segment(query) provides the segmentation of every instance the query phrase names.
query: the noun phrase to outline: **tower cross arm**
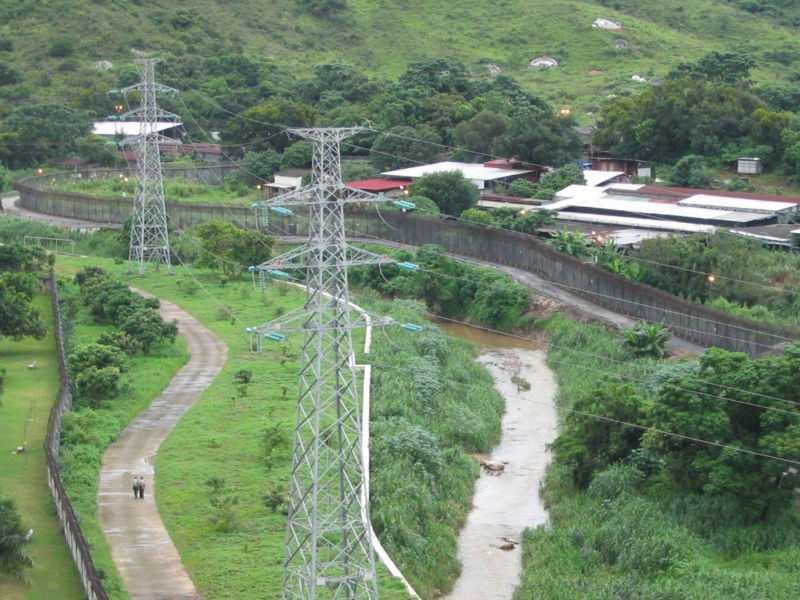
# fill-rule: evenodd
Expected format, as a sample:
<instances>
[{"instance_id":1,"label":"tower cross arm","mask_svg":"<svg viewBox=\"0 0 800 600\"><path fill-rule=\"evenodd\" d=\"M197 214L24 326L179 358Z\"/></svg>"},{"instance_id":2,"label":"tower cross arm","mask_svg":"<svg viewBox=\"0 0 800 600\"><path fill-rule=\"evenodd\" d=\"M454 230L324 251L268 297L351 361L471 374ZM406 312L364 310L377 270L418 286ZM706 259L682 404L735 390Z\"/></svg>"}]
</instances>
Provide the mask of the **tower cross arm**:
<instances>
[{"instance_id":1,"label":"tower cross arm","mask_svg":"<svg viewBox=\"0 0 800 600\"><path fill-rule=\"evenodd\" d=\"M326 267L334 266L345 268L349 266L377 264L392 264L398 262L384 254L378 254L347 244L345 246L344 259L320 263L318 258L320 254L319 250L313 246L305 245L291 250L279 256L257 265L257 270L266 271L276 269L296 269ZM334 254L329 256L334 259Z\"/></svg>"},{"instance_id":2,"label":"tower cross arm","mask_svg":"<svg viewBox=\"0 0 800 600\"><path fill-rule=\"evenodd\" d=\"M374 194L347 186L341 183L335 184L321 183L323 184L313 184L300 189L291 191L259 204L263 209L275 206L304 206L326 204L330 202L347 203L380 203L390 201L385 196Z\"/></svg>"},{"instance_id":3,"label":"tower cross arm","mask_svg":"<svg viewBox=\"0 0 800 600\"><path fill-rule=\"evenodd\" d=\"M154 91L158 93L169 93L167 94L179 93L178 89L155 82L150 83L146 82L139 82L119 89L118 92L125 94L133 92L142 92L147 86L151 86Z\"/></svg>"}]
</instances>

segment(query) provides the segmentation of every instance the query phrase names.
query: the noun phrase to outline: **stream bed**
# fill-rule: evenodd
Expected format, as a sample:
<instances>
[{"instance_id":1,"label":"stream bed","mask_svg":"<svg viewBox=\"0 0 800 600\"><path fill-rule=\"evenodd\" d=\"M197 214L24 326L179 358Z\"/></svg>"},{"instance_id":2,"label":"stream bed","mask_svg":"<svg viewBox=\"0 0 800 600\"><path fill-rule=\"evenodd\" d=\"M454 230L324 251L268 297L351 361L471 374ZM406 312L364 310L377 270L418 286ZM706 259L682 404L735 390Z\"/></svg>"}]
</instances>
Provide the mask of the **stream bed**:
<instances>
[{"instance_id":1,"label":"stream bed","mask_svg":"<svg viewBox=\"0 0 800 600\"><path fill-rule=\"evenodd\" d=\"M521 572L521 548L518 544L512 549L502 549L501 546L520 541L523 530L547 522L548 516L539 497L539 489L550 457L545 447L557 437L557 415L555 404L557 385L555 377L546 364L546 353L531 343L517 343L515 347L493 345L484 347L478 360L490 370L498 390L506 399L506 411L503 417L501 442L493 449L489 460L506 462L501 474L493 474L483 469L476 483L472 509L459 536L458 555L462 565L462 572L452 591L439 600L511 600ZM530 383L530 391L519 390L511 379L515 374ZM451 327L444 327L460 337L465 337ZM490 344L496 340L479 340Z\"/></svg>"}]
</instances>

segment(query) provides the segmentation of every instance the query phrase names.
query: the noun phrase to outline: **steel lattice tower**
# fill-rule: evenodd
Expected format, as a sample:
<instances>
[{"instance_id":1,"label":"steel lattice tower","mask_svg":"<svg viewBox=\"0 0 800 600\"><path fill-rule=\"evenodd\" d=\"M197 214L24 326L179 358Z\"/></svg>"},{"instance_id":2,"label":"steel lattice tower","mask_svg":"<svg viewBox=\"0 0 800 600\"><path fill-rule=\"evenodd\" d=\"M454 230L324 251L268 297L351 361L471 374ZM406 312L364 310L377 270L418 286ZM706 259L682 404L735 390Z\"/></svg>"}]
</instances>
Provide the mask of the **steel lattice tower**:
<instances>
[{"instance_id":1,"label":"steel lattice tower","mask_svg":"<svg viewBox=\"0 0 800 600\"><path fill-rule=\"evenodd\" d=\"M172 274L160 152L159 143L168 139L156 132L158 119L177 119L177 115L157 108L156 93L177 93L176 89L154 82L154 67L161 59L151 58L133 60L141 65L142 81L118 91L122 93L139 92L141 97L140 107L122 115L121 118L134 118L141 121L140 135L125 139L123 143L132 145L136 154L136 182L130 233L128 273L132 273L133 263L138 263L138 276L144 277L146 262L154 262L156 272L162 263L167 265L168 274ZM174 144L176 140L167 140Z\"/></svg>"},{"instance_id":2,"label":"steel lattice tower","mask_svg":"<svg viewBox=\"0 0 800 600\"><path fill-rule=\"evenodd\" d=\"M360 402L351 335L353 327L388 324L390 319L364 316L353 309L349 302L347 268L352 265L389 263L389 259L348 245L345 238L344 205L351 202L381 202L384 198L346 187L341 181L340 142L362 128L290 129L295 134L313 141L313 177L311 185L263 203L263 207L306 205L309 211L309 239L305 245L257 266L261 270L297 268L308 270L305 306L256 329L259 335L279 332L304 331L304 339L289 502L288 525L282 596L283 600L374 600L378 597L368 504L363 488L364 468L361 451Z\"/></svg>"}]
</instances>

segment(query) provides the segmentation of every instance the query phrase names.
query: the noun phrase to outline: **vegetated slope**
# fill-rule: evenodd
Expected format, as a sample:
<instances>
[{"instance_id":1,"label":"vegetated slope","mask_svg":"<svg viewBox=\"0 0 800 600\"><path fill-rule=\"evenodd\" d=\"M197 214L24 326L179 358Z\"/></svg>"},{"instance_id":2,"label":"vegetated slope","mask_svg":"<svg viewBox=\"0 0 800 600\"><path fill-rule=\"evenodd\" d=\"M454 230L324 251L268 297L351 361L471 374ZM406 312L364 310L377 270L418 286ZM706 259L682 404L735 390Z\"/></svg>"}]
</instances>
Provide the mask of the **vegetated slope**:
<instances>
[{"instance_id":1,"label":"vegetated slope","mask_svg":"<svg viewBox=\"0 0 800 600\"><path fill-rule=\"evenodd\" d=\"M521 80L523 86L553 103L581 108L581 113L596 111L603 96L647 85L630 77L660 78L679 61L696 59L711 50L749 53L758 59L757 82L790 78L794 71L791 65L800 52L797 29L779 25L771 12L748 12L725 0L697 0L687 3L676 0L612 0L586 1L512 0L490 3L480 0L464 0L457 4L418 0L292 0L260 1L189 0L178 5L164 0L51 1L5 0L0 6L0 61L18 72L16 82L0 87L0 98L52 97L70 100L94 86L112 86L120 70L132 60L131 48L158 53L186 71L213 77L201 60L216 55L241 53L262 66L261 79L307 73L315 65L335 62L352 64L374 76L397 77L410 62L433 56L452 57L489 76L489 62ZM561 65L554 69L528 69L529 61L541 55L553 56ZM598 16L620 22L625 30L613 32L591 26ZM111 72L94 70L92 64L105 59L115 64ZM311 4L330 8L324 15L312 14ZM623 39L628 46L618 49L613 41Z\"/></svg>"}]
</instances>

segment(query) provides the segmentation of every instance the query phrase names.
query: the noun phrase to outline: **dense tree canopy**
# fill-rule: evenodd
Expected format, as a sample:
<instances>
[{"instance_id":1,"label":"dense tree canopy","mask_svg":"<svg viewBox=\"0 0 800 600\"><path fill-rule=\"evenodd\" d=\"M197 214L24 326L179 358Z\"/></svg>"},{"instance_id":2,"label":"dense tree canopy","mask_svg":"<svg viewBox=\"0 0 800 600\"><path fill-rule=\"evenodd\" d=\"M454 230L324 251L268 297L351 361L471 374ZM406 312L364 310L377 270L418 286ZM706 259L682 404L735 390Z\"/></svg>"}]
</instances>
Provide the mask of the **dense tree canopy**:
<instances>
[{"instance_id":1,"label":"dense tree canopy","mask_svg":"<svg viewBox=\"0 0 800 600\"><path fill-rule=\"evenodd\" d=\"M475 206L479 195L478 190L472 182L464 178L460 171L433 173L419 178L412 185L412 191L415 196L423 196L429 198L435 202L443 214L457 216L466 210Z\"/></svg>"},{"instance_id":2,"label":"dense tree canopy","mask_svg":"<svg viewBox=\"0 0 800 600\"><path fill-rule=\"evenodd\" d=\"M34 164L54 157L67 155L75 149L78 139L87 136L91 133L91 120L88 114L61 104L38 104L19 107L0 123L0 160L12 168Z\"/></svg>"}]
</instances>

